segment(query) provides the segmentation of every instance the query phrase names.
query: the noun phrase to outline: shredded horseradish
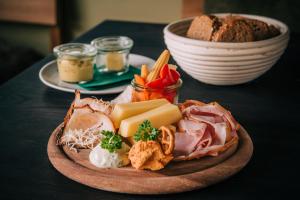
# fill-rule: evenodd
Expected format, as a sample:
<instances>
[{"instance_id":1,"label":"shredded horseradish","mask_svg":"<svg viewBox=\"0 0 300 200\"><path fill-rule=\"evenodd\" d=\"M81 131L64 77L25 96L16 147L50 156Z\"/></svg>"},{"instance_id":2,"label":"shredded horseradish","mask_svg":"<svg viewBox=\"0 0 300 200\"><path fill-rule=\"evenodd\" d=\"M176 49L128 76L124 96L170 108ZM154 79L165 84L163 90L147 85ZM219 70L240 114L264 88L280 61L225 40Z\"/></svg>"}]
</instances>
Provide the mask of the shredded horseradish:
<instances>
[{"instance_id":1,"label":"shredded horseradish","mask_svg":"<svg viewBox=\"0 0 300 200\"><path fill-rule=\"evenodd\" d=\"M94 96L91 97L95 100L92 102L98 110L99 111L100 111L108 115L111 113L112 109L112 107L111 103L107 101L103 101L102 99L99 99Z\"/></svg>"},{"instance_id":2,"label":"shredded horseradish","mask_svg":"<svg viewBox=\"0 0 300 200\"><path fill-rule=\"evenodd\" d=\"M61 138L61 143L65 144L66 145L72 150L76 152L77 152L76 146L77 147L85 148L92 149L93 149L95 144L98 144L102 137L102 136L99 129L102 125L99 126L90 128L85 130L85 131L81 129L67 130Z\"/></svg>"}]
</instances>

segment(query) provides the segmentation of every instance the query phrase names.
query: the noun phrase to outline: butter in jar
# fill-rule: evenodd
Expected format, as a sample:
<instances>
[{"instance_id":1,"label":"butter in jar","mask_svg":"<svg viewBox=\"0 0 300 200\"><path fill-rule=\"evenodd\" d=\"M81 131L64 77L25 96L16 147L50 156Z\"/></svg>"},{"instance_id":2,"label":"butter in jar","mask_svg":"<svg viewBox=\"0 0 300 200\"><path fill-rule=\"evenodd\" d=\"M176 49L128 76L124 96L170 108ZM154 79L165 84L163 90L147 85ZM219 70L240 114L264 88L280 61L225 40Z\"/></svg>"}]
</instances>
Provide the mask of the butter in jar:
<instances>
[{"instance_id":1,"label":"butter in jar","mask_svg":"<svg viewBox=\"0 0 300 200\"><path fill-rule=\"evenodd\" d=\"M130 51L133 45L133 40L127 37L123 36L105 36L107 37L102 37L94 39L91 43L97 50L96 64L97 68L98 71L103 73L110 72L121 74L127 71L129 66L128 60Z\"/></svg>"},{"instance_id":2,"label":"butter in jar","mask_svg":"<svg viewBox=\"0 0 300 200\"><path fill-rule=\"evenodd\" d=\"M92 80L94 72L93 67L95 58L97 51L93 46L87 44L77 43L66 43L68 44L63 44L56 47L53 50L57 58L57 61L59 77L62 81L74 83Z\"/></svg>"}]
</instances>

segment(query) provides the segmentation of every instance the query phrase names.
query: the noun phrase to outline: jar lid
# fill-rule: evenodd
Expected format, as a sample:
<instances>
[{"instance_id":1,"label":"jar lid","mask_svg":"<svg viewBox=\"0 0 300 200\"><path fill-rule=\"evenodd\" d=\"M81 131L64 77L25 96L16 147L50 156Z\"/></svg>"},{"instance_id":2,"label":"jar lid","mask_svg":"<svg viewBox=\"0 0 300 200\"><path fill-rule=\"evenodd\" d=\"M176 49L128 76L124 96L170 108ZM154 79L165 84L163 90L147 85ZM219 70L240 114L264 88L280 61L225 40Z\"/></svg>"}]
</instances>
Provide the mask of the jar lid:
<instances>
[{"instance_id":1,"label":"jar lid","mask_svg":"<svg viewBox=\"0 0 300 200\"><path fill-rule=\"evenodd\" d=\"M102 51L119 51L124 50L131 49L134 43L133 40L128 37L124 36L103 36L105 37L100 37L93 40L92 40L91 44L99 50Z\"/></svg>"},{"instance_id":2,"label":"jar lid","mask_svg":"<svg viewBox=\"0 0 300 200\"><path fill-rule=\"evenodd\" d=\"M97 53L97 49L91 45L87 44L79 43L65 43L67 44L62 44L58 46L54 47L53 51L57 57L66 55L70 56L79 57L92 57L96 55Z\"/></svg>"}]
</instances>

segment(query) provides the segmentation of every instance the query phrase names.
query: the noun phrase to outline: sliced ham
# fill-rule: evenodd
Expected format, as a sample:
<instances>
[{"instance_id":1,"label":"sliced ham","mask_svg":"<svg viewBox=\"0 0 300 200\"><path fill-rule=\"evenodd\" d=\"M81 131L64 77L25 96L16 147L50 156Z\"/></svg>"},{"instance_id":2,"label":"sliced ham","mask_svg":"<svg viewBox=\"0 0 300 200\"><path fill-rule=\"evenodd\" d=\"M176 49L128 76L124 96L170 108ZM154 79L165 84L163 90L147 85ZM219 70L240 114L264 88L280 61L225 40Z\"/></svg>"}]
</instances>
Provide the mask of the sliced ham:
<instances>
[{"instance_id":1,"label":"sliced ham","mask_svg":"<svg viewBox=\"0 0 300 200\"><path fill-rule=\"evenodd\" d=\"M228 111L217 103L213 102L215 103L208 104L201 106L194 105L190 106L183 110L183 113L187 115L197 115L209 117L216 122L221 121L225 121L229 123L232 129L236 129L238 125L238 124L229 111Z\"/></svg>"},{"instance_id":2,"label":"sliced ham","mask_svg":"<svg viewBox=\"0 0 300 200\"><path fill-rule=\"evenodd\" d=\"M200 142L203 137L204 134L207 127L207 125L203 123L199 123L189 120L180 120L178 127L185 132L176 132L175 135L175 146L174 155L188 155L194 151L197 147L198 143Z\"/></svg>"},{"instance_id":3,"label":"sliced ham","mask_svg":"<svg viewBox=\"0 0 300 200\"><path fill-rule=\"evenodd\" d=\"M180 105L184 118L178 123L179 131L175 135L175 147L174 152L175 160L188 160L205 156L209 155L212 156L217 156L220 152L224 151L230 147L230 146L238 141L237 131L239 127L238 123L235 120L232 116L231 113L218 104L216 103L206 104L192 100L194 101L189 101Z\"/></svg>"}]
</instances>

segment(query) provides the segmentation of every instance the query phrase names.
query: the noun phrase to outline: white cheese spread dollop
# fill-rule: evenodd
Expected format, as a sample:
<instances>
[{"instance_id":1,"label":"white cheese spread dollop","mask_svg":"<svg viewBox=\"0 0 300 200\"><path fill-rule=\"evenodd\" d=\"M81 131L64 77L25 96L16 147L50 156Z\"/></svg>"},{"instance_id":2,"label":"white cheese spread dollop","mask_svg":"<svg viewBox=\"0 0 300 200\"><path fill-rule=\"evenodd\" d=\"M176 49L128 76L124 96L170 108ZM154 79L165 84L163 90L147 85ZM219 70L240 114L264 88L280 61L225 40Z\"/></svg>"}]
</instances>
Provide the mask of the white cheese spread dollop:
<instances>
[{"instance_id":1,"label":"white cheese spread dollop","mask_svg":"<svg viewBox=\"0 0 300 200\"><path fill-rule=\"evenodd\" d=\"M128 158L127 154L129 150L130 149L128 145L123 142L122 144L122 148L118 150L115 152L111 153L107 150L102 148L100 144L93 148L89 155L89 159L91 163L95 166L99 168L114 168L121 167L128 164Z\"/></svg>"}]
</instances>

